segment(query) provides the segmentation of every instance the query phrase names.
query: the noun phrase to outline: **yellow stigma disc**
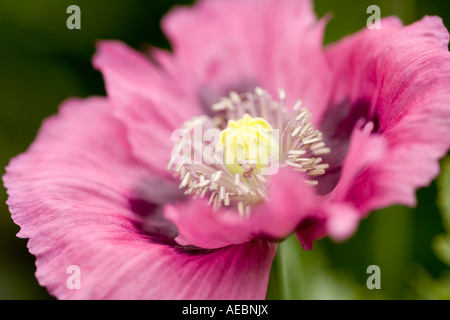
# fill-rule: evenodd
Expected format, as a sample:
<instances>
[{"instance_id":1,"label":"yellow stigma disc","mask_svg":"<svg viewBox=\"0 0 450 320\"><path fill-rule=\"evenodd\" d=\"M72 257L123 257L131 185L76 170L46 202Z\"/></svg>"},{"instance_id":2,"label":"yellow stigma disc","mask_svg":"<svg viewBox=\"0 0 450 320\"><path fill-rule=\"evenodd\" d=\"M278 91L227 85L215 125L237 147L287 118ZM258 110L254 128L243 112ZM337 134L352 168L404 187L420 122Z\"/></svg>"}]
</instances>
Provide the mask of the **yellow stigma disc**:
<instances>
[{"instance_id":1,"label":"yellow stigma disc","mask_svg":"<svg viewBox=\"0 0 450 320\"><path fill-rule=\"evenodd\" d=\"M224 159L227 168L234 174L244 172L238 162L242 162L256 165L256 169L260 172L261 168L267 166L271 155L278 155L279 147L278 141L273 137L272 132L273 128L265 119L258 117L253 118L246 113L240 120L229 120L226 128L222 131L217 145L217 149L223 151Z\"/></svg>"}]
</instances>

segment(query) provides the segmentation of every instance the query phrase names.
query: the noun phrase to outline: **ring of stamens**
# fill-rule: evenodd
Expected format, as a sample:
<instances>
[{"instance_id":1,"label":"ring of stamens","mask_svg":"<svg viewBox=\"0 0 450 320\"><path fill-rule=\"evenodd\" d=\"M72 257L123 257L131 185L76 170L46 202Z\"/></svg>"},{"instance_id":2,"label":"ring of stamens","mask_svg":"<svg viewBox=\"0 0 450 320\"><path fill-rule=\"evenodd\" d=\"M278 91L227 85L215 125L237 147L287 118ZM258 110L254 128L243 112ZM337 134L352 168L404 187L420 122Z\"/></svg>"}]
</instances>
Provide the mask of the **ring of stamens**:
<instances>
[{"instance_id":1,"label":"ring of stamens","mask_svg":"<svg viewBox=\"0 0 450 320\"><path fill-rule=\"evenodd\" d=\"M304 182L313 185L318 185L316 177L324 174L329 165L322 162L321 156L330 152L330 148L326 147L320 131L313 128L310 121L311 115L307 108L302 108L301 99L295 104L290 115L284 103L285 99L285 94L283 90L279 90L279 101L273 100L267 92L260 88L256 88L254 93L247 93L239 94L232 92L211 107L216 114L212 117L203 116L195 118L185 123L182 127L191 133L200 128L203 132L209 129L225 130L228 120L234 120L241 119L246 115L263 118L275 129L279 132L279 148L277 157L272 155L268 159L270 163L276 162L281 167L289 167L295 171L303 172L305 176ZM249 217L253 206L269 199L267 178L257 168L257 164L252 160L238 159L238 164L242 168L241 173L233 174L222 160L217 149L213 148L210 153L203 153L211 143L191 134L189 139L180 139L175 146L173 151L190 150L189 156L173 157L166 168L174 172L174 176L180 178L180 188L185 189L185 194L202 198L209 197L209 203L216 211L223 206L235 208L241 217ZM199 152L204 156L208 157L208 161L191 161L195 152Z\"/></svg>"}]
</instances>

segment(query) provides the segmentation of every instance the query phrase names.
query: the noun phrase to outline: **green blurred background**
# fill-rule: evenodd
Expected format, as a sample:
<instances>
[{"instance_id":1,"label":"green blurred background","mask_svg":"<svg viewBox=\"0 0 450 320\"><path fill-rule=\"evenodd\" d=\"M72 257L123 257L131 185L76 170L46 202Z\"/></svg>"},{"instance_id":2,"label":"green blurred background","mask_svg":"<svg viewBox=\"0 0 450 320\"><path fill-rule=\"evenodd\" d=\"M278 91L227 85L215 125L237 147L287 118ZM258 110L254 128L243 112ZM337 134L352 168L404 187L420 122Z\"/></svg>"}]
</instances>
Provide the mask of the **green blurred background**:
<instances>
[{"instance_id":1,"label":"green blurred background","mask_svg":"<svg viewBox=\"0 0 450 320\"><path fill-rule=\"evenodd\" d=\"M0 0L0 172L2 176L10 158L26 150L35 137L43 119L57 112L59 104L68 97L75 96L105 95L102 76L90 66L97 39L119 39L137 49L144 48L149 44L169 48L169 43L158 27L161 18L173 5L190 3L194 1L148 0L44 0ZM281 245L272 272L268 299L450 299L449 252L449 222L435 200L439 190L447 185L442 174L440 181L418 191L418 207L413 209L397 206L374 213L362 222L356 234L344 243L336 244L326 238L317 242L313 251L302 252L294 238ZM320 17L327 13L334 14L326 30L325 43L333 42L364 27L369 16L365 11L369 5L379 5L382 16L397 15L408 25L426 15L440 15L446 26L450 26L450 1L429 0L425 1L411 0L353 1L315 0L316 14ZM34 276L34 257L28 253L25 240L15 237L20 228L12 222L5 202L7 197L4 189L0 187L0 299L51 299L46 290L39 286ZM378 265L381 269L381 290L369 290L366 286L367 275L366 270L369 265ZM67 7L74 4L81 8L81 30L67 30Z\"/></svg>"}]
</instances>

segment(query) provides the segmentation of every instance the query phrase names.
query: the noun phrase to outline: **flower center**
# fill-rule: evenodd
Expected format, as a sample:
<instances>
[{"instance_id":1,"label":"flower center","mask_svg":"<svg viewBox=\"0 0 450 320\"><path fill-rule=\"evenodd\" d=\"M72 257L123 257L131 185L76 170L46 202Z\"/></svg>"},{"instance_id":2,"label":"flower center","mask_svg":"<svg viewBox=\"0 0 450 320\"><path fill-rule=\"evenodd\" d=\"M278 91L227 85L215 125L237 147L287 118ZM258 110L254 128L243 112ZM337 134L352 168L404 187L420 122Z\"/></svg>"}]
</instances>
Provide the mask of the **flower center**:
<instances>
[{"instance_id":1,"label":"flower center","mask_svg":"<svg viewBox=\"0 0 450 320\"><path fill-rule=\"evenodd\" d=\"M256 170L260 173L262 168L267 167L269 163L269 157L273 155L277 157L279 149L277 140L272 135L272 126L264 119L260 117L251 117L247 112L240 120L228 120L228 125L221 133L216 149L223 152L225 164L232 174L241 173L245 172L240 164L245 163L256 165Z\"/></svg>"},{"instance_id":2,"label":"flower center","mask_svg":"<svg viewBox=\"0 0 450 320\"><path fill-rule=\"evenodd\" d=\"M325 174L328 164L323 164L320 155L327 154L330 150L323 141L321 132L314 129L310 121L311 113L305 108L301 108L301 101L296 102L290 113L284 104L285 94L281 89L278 101L272 99L268 93L260 88L256 88L254 93L239 94L232 92L211 107L216 114L211 117L206 116L198 117L184 123L172 153L172 157L167 170L172 170L175 176L180 178L180 188L185 190L185 194L200 198L209 197L209 203L216 211L223 206L236 209L240 216L246 217L250 215L252 207L263 201L270 199L267 176L277 174L279 167L288 167L292 170L304 173L304 182L315 186L318 182L314 177Z\"/></svg>"}]
</instances>

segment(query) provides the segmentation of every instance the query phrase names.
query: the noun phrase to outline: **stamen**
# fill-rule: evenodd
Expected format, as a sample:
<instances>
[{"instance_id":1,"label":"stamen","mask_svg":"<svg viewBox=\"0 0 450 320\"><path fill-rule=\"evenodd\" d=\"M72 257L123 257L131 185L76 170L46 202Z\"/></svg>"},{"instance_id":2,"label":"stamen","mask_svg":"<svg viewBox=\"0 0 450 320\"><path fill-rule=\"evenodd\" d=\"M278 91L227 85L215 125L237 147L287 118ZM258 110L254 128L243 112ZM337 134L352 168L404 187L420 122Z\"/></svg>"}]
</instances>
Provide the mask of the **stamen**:
<instances>
[{"instance_id":1,"label":"stamen","mask_svg":"<svg viewBox=\"0 0 450 320\"><path fill-rule=\"evenodd\" d=\"M300 108L302 104L302 100L298 100L294 106L293 109L293 111L298 111Z\"/></svg>"},{"instance_id":2,"label":"stamen","mask_svg":"<svg viewBox=\"0 0 450 320\"><path fill-rule=\"evenodd\" d=\"M228 191L225 195L224 205L227 206L231 205L230 204L230 194Z\"/></svg>"},{"instance_id":3,"label":"stamen","mask_svg":"<svg viewBox=\"0 0 450 320\"><path fill-rule=\"evenodd\" d=\"M180 185L179 186L180 190L181 189L188 185L189 180L190 178L190 174L186 174L183 179Z\"/></svg>"},{"instance_id":4,"label":"stamen","mask_svg":"<svg viewBox=\"0 0 450 320\"><path fill-rule=\"evenodd\" d=\"M237 207L239 215L239 216L244 217L245 214L244 209L244 205L242 201L240 201L239 203L238 201Z\"/></svg>"}]
</instances>

